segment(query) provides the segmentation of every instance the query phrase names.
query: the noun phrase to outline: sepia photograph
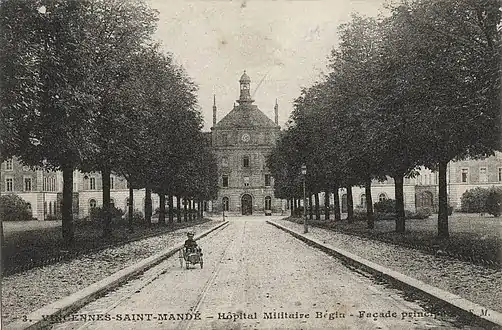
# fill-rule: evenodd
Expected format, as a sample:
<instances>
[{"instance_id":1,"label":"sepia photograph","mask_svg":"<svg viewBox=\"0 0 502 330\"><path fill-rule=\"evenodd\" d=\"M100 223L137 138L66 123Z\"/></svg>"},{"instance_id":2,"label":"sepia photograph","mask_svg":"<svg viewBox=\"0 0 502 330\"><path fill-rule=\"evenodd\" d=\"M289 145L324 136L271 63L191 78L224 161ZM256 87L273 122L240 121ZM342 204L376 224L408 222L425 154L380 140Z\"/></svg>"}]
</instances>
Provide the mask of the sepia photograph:
<instances>
[{"instance_id":1,"label":"sepia photograph","mask_svg":"<svg viewBox=\"0 0 502 330\"><path fill-rule=\"evenodd\" d=\"M1 328L16 330L41 329L59 330L126 329L226 330L423 329L502 329L502 1L489 0L0 0L0 150Z\"/></svg>"}]
</instances>

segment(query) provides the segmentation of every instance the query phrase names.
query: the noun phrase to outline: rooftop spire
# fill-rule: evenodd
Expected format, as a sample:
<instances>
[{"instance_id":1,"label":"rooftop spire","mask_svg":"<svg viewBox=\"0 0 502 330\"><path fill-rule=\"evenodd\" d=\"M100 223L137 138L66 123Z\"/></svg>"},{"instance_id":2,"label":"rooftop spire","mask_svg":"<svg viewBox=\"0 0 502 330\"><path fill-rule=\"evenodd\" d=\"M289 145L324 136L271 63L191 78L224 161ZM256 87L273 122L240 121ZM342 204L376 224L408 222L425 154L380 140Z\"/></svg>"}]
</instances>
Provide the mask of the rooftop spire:
<instances>
[{"instance_id":1,"label":"rooftop spire","mask_svg":"<svg viewBox=\"0 0 502 330\"><path fill-rule=\"evenodd\" d=\"M216 117L217 110L216 103L215 94L213 94L213 127L217 126L216 125L217 119L217 115Z\"/></svg>"},{"instance_id":2,"label":"rooftop spire","mask_svg":"<svg viewBox=\"0 0 502 330\"><path fill-rule=\"evenodd\" d=\"M278 125L278 104L277 99L276 97L274 109L275 117L275 124Z\"/></svg>"}]
</instances>

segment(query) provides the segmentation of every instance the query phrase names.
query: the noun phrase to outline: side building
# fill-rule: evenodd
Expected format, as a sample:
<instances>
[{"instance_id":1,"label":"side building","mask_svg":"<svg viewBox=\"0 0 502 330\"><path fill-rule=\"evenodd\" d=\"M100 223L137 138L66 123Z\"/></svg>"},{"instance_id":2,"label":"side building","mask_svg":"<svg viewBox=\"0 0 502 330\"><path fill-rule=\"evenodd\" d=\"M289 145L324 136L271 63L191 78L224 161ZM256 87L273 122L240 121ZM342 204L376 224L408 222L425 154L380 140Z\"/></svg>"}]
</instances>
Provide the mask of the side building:
<instances>
[{"instance_id":1,"label":"side building","mask_svg":"<svg viewBox=\"0 0 502 330\"><path fill-rule=\"evenodd\" d=\"M38 220L54 220L60 217L62 196L63 181L62 172L58 171L52 172L39 169L33 169L24 165L15 157L2 162L0 170L0 195L14 194L19 196L28 203L32 213L32 217ZM74 194L73 207L74 218L83 218L89 215L92 208L102 206L102 182L100 173L83 173L79 171L73 171L73 190ZM120 176L111 174L111 204L123 211L127 211L129 192L126 180ZM144 214L145 189L134 190L134 208ZM152 207L154 211L159 205L159 196L152 194Z\"/></svg>"}]
</instances>

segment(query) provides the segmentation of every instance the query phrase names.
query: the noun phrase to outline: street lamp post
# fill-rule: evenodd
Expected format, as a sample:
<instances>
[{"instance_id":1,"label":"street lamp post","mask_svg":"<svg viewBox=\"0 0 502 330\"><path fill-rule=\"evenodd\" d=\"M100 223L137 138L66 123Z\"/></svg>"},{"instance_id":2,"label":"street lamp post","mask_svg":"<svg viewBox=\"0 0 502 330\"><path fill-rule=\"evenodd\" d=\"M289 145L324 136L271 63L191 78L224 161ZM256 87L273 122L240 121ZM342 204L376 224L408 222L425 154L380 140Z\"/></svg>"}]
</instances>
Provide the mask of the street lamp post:
<instances>
[{"instance_id":1,"label":"street lamp post","mask_svg":"<svg viewBox=\"0 0 502 330\"><path fill-rule=\"evenodd\" d=\"M304 226L304 233L308 233L307 215L306 210L306 193L305 182L306 178L307 168L305 164L303 164L301 168L301 170L303 181L303 206Z\"/></svg>"}]
</instances>

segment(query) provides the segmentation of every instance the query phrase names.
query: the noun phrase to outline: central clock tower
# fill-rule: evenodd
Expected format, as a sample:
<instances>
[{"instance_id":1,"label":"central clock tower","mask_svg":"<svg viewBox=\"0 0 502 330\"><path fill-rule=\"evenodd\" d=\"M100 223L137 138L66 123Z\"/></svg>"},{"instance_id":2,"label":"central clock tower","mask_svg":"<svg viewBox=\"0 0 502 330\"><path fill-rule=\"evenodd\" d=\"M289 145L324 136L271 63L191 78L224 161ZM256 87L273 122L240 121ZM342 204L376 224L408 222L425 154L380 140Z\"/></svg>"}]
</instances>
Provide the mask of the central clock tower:
<instances>
[{"instance_id":1,"label":"central clock tower","mask_svg":"<svg viewBox=\"0 0 502 330\"><path fill-rule=\"evenodd\" d=\"M239 79L240 93L239 98L231 111L218 122L216 122L216 102L213 106L213 124L211 136L212 149L217 159L218 164L219 186L218 199L212 202L214 211L246 215L251 214L262 214L274 212L281 212L283 201L274 197L273 184L273 179L266 164L266 159L269 153L273 150L280 131L277 118L277 101L274 107L275 115L275 122L262 112L253 102L250 91L251 79L245 71Z\"/></svg>"}]
</instances>

